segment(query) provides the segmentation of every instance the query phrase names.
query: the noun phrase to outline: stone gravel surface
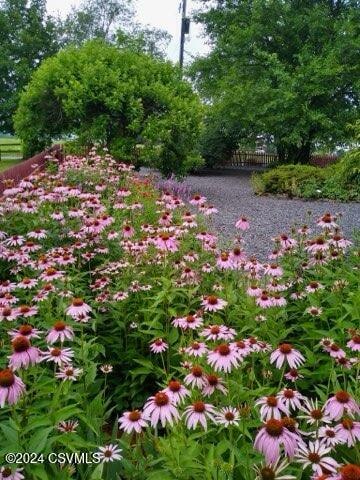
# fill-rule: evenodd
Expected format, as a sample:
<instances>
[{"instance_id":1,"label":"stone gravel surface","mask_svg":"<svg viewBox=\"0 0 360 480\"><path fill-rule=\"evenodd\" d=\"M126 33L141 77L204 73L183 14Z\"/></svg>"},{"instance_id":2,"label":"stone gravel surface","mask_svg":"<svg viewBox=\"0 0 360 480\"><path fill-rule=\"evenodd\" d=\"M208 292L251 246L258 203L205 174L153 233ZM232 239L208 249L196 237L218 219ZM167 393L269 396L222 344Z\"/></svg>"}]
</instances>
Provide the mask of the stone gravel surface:
<instances>
[{"instance_id":1,"label":"stone gravel surface","mask_svg":"<svg viewBox=\"0 0 360 480\"><path fill-rule=\"evenodd\" d=\"M309 211L313 220L327 212L334 214L341 213L341 226L346 236L352 236L355 230L360 228L360 203L343 203L332 201L311 201L299 199L291 199L273 196L255 196L250 183L251 172L247 171L215 171L188 176L185 182L190 188L193 193L200 193L206 196L209 203L213 204L220 212L213 215L210 222L224 242L231 241L237 234L234 224L240 216L245 216L249 219L251 227L243 236L246 242L246 250L248 254L254 254L263 259L271 252L272 246L271 238L281 233L289 232L292 226L297 225L309 224Z\"/></svg>"}]
</instances>

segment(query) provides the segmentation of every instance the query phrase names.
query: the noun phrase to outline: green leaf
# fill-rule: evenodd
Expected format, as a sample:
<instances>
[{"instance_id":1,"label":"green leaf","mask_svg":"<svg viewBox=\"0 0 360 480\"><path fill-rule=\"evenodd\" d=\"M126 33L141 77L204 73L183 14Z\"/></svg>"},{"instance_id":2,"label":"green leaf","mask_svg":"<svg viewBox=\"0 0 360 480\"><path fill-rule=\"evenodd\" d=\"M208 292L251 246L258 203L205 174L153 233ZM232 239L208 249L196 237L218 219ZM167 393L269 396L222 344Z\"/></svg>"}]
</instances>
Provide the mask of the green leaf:
<instances>
[{"instance_id":1,"label":"green leaf","mask_svg":"<svg viewBox=\"0 0 360 480\"><path fill-rule=\"evenodd\" d=\"M43 452L44 449L48 442L48 438L50 434L54 430L53 427L49 427L44 429L39 430L34 434L30 437L30 440L28 444L28 451L38 453Z\"/></svg>"}]
</instances>

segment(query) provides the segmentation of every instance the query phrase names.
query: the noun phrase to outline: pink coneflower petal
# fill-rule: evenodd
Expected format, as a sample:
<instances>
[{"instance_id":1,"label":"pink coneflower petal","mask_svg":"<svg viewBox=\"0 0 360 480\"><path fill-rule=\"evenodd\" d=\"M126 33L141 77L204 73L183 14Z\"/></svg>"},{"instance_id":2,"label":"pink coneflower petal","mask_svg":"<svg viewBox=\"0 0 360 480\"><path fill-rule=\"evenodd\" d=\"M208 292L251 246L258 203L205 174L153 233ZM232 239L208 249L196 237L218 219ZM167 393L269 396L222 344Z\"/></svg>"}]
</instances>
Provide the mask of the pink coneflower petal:
<instances>
[{"instance_id":1,"label":"pink coneflower petal","mask_svg":"<svg viewBox=\"0 0 360 480\"><path fill-rule=\"evenodd\" d=\"M270 362L276 364L276 368L281 368L286 361L289 364L290 368L296 368L303 363L305 359L301 353L293 348L291 344L284 343L279 345L278 349L273 352L270 357Z\"/></svg>"},{"instance_id":2,"label":"pink coneflower petal","mask_svg":"<svg viewBox=\"0 0 360 480\"><path fill-rule=\"evenodd\" d=\"M0 370L0 408L4 407L5 403L12 405L16 403L20 397L25 391L25 385L21 379L13 373L12 369L6 368L8 369Z\"/></svg>"},{"instance_id":3,"label":"pink coneflower petal","mask_svg":"<svg viewBox=\"0 0 360 480\"><path fill-rule=\"evenodd\" d=\"M9 359L9 367L16 370L22 367L26 369L30 366L40 362L41 358L39 349L35 347L31 346L30 341L24 336L21 335L16 337L12 341L12 345L13 351L12 355L8 357Z\"/></svg>"},{"instance_id":4,"label":"pink coneflower petal","mask_svg":"<svg viewBox=\"0 0 360 480\"><path fill-rule=\"evenodd\" d=\"M188 429L196 429L199 423L206 431L207 429L207 421L208 419L216 423L215 416L216 412L214 407L210 404L205 403L201 401L197 401L191 405L186 408L184 412L184 416L186 420L186 424Z\"/></svg>"},{"instance_id":5,"label":"pink coneflower petal","mask_svg":"<svg viewBox=\"0 0 360 480\"><path fill-rule=\"evenodd\" d=\"M152 426L155 427L160 422L164 428L167 422L172 426L174 422L178 421L180 417L177 409L171 399L169 395L164 392L159 392L153 396L149 398L145 404L143 411L145 419L149 419Z\"/></svg>"},{"instance_id":6,"label":"pink coneflower petal","mask_svg":"<svg viewBox=\"0 0 360 480\"><path fill-rule=\"evenodd\" d=\"M119 419L119 428L129 434L133 432L139 433L148 426L148 422L143 418L143 413L138 410L129 411L124 413Z\"/></svg>"}]
</instances>

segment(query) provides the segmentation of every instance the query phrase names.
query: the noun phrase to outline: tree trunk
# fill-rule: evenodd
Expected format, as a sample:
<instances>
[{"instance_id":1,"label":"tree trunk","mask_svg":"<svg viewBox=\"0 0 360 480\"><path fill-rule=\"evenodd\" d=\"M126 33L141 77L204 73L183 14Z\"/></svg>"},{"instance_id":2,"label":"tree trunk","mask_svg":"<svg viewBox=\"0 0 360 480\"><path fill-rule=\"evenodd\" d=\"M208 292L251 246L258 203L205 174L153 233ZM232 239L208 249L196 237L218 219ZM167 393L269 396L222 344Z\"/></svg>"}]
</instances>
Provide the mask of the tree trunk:
<instances>
[{"instance_id":1,"label":"tree trunk","mask_svg":"<svg viewBox=\"0 0 360 480\"><path fill-rule=\"evenodd\" d=\"M305 164L309 164L310 160L311 152L311 142L308 141L299 146L297 145L290 145L278 144L277 148L277 152L279 157L279 162L287 164L299 164L297 163Z\"/></svg>"},{"instance_id":2,"label":"tree trunk","mask_svg":"<svg viewBox=\"0 0 360 480\"><path fill-rule=\"evenodd\" d=\"M287 153L287 163L295 163L307 164L311 161L310 160L311 143L307 142L305 143L304 143L300 146L290 146Z\"/></svg>"}]
</instances>

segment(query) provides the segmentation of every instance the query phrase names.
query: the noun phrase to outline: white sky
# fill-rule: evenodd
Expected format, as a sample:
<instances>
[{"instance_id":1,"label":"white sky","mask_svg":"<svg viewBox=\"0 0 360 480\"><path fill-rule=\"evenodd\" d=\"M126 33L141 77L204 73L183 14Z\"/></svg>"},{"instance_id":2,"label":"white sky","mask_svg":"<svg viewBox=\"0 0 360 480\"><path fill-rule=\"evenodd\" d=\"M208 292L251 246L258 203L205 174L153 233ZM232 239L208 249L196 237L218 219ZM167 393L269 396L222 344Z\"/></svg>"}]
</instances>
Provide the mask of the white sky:
<instances>
[{"instance_id":1,"label":"white sky","mask_svg":"<svg viewBox=\"0 0 360 480\"><path fill-rule=\"evenodd\" d=\"M179 40L180 34L181 16L179 12L180 0L134 0L137 13L137 21L143 24L147 24L168 31L173 37L168 49L167 54L170 59L176 62L179 56ZM201 35L201 27L192 22L190 29L190 35L188 35L185 50L190 53L184 56L186 61L192 60L190 55L204 54L207 53L209 49ZM48 13L55 14L59 13L63 17L70 9L71 5L78 6L82 0L47 0ZM188 0L188 15L192 13L197 4L194 0Z\"/></svg>"}]
</instances>

